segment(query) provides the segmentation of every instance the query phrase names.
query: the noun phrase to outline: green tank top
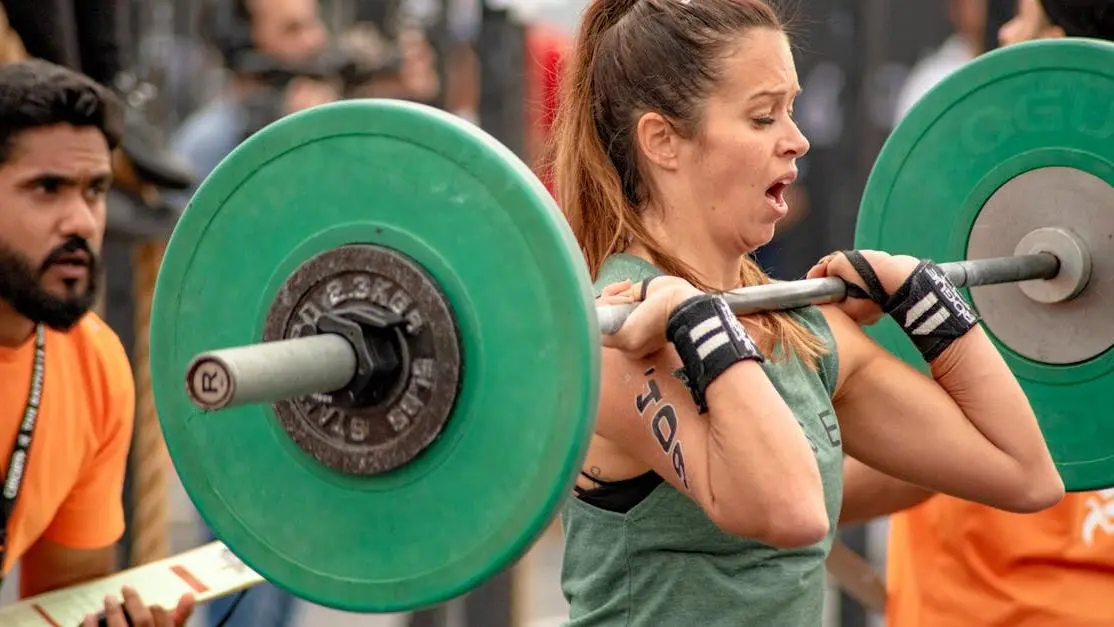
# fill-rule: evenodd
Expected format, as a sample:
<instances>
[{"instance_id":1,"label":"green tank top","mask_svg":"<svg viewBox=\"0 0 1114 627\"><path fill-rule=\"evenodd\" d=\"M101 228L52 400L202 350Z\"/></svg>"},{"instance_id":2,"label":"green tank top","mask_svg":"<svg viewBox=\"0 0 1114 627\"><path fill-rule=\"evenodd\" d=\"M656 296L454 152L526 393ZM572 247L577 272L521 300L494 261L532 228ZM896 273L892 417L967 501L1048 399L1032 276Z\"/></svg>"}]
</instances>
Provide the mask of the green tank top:
<instances>
[{"instance_id":1,"label":"green tank top","mask_svg":"<svg viewBox=\"0 0 1114 627\"><path fill-rule=\"evenodd\" d=\"M835 352L824 356L818 369L810 372L800 360L767 361L763 369L793 411L811 443L820 468L831 530L825 539L813 546L781 550L751 539L730 535L717 528L698 505L665 481L627 514L601 510L571 495L561 515L565 546L561 588L570 607L569 627L714 627L718 626L803 627L821 626L825 575L825 560L835 535L842 497L842 454L840 433L831 401L837 375ZM661 272L640 258L620 253L607 259L596 282L597 294L605 285L627 279L637 282ZM792 313L831 347L835 344L820 310L809 306Z\"/></svg>"}]
</instances>

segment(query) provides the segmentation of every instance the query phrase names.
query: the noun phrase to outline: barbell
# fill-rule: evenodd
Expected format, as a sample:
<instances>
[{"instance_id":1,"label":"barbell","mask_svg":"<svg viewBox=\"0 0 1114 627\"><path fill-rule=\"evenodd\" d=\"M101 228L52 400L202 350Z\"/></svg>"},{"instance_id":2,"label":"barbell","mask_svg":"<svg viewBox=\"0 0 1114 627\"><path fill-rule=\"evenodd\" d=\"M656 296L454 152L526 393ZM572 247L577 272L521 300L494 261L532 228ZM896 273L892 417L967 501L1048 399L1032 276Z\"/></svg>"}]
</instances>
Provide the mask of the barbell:
<instances>
[{"instance_id":1,"label":"barbell","mask_svg":"<svg viewBox=\"0 0 1114 627\"><path fill-rule=\"evenodd\" d=\"M380 376L389 378L393 386L403 374L402 354L406 340L393 330L405 322L397 313L381 311L390 304L381 301L370 307L345 307L316 320L316 327L310 334L206 352L196 357L187 369L186 390L195 406L210 411L251 403L273 403L307 395L326 395L332 404L352 404L363 395L383 388ZM945 263L941 266L951 281L960 287L1065 279L1070 266L1060 262L1066 248L1077 251L1078 267L1089 267L1089 255L1075 236L1066 231L1059 231L1060 240L1035 253L988 259ZM781 310L841 301L847 296L845 281L832 277L748 287L724 294L731 311L740 315L777 309ZM595 311L602 334L616 333L637 305L598 306ZM1077 272L1070 279L1074 291L1084 289L1090 273ZM375 467L372 472L380 472L386 468Z\"/></svg>"},{"instance_id":2,"label":"barbell","mask_svg":"<svg viewBox=\"0 0 1114 627\"><path fill-rule=\"evenodd\" d=\"M166 443L183 485L214 533L256 572L305 600L352 611L401 611L430 606L475 588L518 558L550 524L570 492L594 427L600 376L600 335L620 328L630 306L595 307L597 292L571 231L547 190L521 160L478 128L446 113L412 103L374 100L337 102L283 118L236 148L199 187L170 239L155 291L151 333L152 382ZM1114 123L1114 46L1085 40L1054 40L1018 45L989 53L947 78L914 108L886 142L866 185L854 245L939 260L976 305L988 333L1027 392L1068 490L1114 487L1114 421L1102 414L1114 392ZM727 299L739 314L837 301L846 296L843 281L831 278L773 283L732 292ZM867 331L901 358L924 369L920 356L894 322L884 320Z\"/></svg>"}]
</instances>

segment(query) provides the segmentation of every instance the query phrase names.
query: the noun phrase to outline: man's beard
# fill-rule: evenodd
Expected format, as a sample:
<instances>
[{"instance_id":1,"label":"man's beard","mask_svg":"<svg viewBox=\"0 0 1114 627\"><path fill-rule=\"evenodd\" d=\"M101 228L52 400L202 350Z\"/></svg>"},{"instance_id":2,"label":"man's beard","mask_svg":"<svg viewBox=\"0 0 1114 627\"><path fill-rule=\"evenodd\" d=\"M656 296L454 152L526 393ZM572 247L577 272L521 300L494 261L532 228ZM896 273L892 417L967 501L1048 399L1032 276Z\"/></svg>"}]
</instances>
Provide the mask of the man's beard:
<instances>
[{"instance_id":1,"label":"man's beard","mask_svg":"<svg viewBox=\"0 0 1114 627\"><path fill-rule=\"evenodd\" d=\"M6 302L20 315L36 323L42 323L56 330L68 330L81 320L94 304L97 289L99 261L84 239L72 236L64 245L52 251L37 270L25 256L0 243L0 299ZM42 286L43 275L53 265L57 264L60 257L84 251L89 257L85 290L61 298L45 290Z\"/></svg>"}]
</instances>

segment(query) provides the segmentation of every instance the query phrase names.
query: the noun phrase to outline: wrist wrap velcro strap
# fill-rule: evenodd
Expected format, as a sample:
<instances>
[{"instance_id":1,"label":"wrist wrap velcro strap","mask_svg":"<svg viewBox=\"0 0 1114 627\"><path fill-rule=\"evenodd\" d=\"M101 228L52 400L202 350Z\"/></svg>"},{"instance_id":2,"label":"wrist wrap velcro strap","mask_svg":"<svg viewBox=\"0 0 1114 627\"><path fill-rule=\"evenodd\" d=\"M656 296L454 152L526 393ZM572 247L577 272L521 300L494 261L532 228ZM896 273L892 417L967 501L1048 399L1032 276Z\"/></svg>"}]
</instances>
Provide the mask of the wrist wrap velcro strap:
<instances>
[{"instance_id":1,"label":"wrist wrap velcro strap","mask_svg":"<svg viewBox=\"0 0 1114 627\"><path fill-rule=\"evenodd\" d=\"M896 292L884 305L883 310L893 317L911 339L928 363L934 361L950 344L976 326L979 319L973 309L960 294L941 268L929 259L921 262Z\"/></svg>"},{"instance_id":2,"label":"wrist wrap velcro strap","mask_svg":"<svg viewBox=\"0 0 1114 627\"><path fill-rule=\"evenodd\" d=\"M685 300L671 313L667 329L667 336L677 350L683 364L682 378L688 386L700 413L705 413L708 409L704 396L706 389L714 380L735 363L749 359L763 363L765 359L745 329L729 308L723 297L718 295L698 295Z\"/></svg>"}]
</instances>

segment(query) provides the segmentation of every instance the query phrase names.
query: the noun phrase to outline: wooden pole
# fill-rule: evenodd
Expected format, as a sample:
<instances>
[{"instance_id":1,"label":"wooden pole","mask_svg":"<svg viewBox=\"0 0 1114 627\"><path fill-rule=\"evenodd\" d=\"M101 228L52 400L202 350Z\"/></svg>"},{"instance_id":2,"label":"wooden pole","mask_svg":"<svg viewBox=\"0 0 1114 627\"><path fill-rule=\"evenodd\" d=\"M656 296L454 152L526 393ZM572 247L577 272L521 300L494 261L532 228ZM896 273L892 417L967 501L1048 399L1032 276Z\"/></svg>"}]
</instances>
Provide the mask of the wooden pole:
<instances>
[{"instance_id":1,"label":"wooden pole","mask_svg":"<svg viewBox=\"0 0 1114 627\"><path fill-rule=\"evenodd\" d=\"M136 417L133 444L133 508L130 562L133 567L167 557L170 553L167 477L169 469L169 460L154 401L149 367L149 337L152 300L157 276L165 248L165 242L141 241L134 246L133 258L135 329L134 363L136 387Z\"/></svg>"}]
</instances>

